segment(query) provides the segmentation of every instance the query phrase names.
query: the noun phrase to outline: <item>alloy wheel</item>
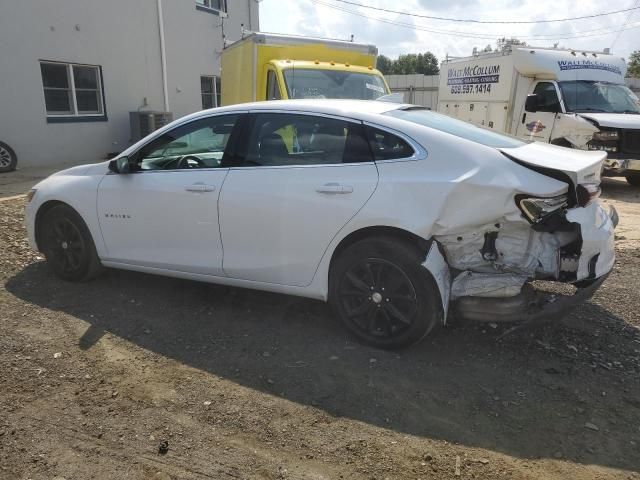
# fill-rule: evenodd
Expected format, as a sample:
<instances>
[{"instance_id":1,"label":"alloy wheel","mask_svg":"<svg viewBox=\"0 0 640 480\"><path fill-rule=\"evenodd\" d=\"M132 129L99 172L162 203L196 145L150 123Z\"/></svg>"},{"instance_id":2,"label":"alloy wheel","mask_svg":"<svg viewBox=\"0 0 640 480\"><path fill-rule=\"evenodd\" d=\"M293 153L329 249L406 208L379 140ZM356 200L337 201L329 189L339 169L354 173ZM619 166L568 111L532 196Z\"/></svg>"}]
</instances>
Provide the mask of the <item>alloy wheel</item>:
<instances>
[{"instance_id":1,"label":"alloy wheel","mask_svg":"<svg viewBox=\"0 0 640 480\"><path fill-rule=\"evenodd\" d=\"M1 146L0 147L0 168L5 168L10 166L12 162L12 155L8 150Z\"/></svg>"},{"instance_id":2,"label":"alloy wheel","mask_svg":"<svg viewBox=\"0 0 640 480\"><path fill-rule=\"evenodd\" d=\"M55 218L51 224L48 236L48 245L52 255L52 259L63 273L71 274L82 268L84 259L86 254L86 246L85 241L80 231L72 221L66 218L63 217L59 218Z\"/></svg>"},{"instance_id":3,"label":"alloy wheel","mask_svg":"<svg viewBox=\"0 0 640 480\"><path fill-rule=\"evenodd\" d=\"M405 272L395 264L386 260L377 258L368 258L359 262L346 271L339 288L340 304L346 317L351 324L365 335L380 338L393 338L405 332L414 323L418 309L418 304L415 287Z\"/></svg>"}]
</instances>

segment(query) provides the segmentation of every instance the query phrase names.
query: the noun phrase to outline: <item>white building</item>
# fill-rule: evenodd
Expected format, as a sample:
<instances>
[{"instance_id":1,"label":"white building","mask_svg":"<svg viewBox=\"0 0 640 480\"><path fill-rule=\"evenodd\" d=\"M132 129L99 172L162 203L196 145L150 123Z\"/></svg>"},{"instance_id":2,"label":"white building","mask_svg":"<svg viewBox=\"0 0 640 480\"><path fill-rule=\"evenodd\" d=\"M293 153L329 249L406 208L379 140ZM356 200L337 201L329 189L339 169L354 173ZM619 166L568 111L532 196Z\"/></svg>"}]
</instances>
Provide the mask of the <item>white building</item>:
<instances>
[{"instance_id":1,"label":"white building","mask_svg":"<svg viewBox=\"0 0 640 480\"><path fill-rule=\"evenodd\" d=\"M0 0L0 141L10 146L17 153L19 167L98 161L110 153L122 151L135 140L136 127L148 128L149 120L163 121L163 115L133 117L134 128L132 133L130 112L171 112L173 118L216 105L219 90L220 56L224 35L229 43L241 38L241 24L248 30L259 30L257 0L62 0L58 1L26 0Z\"/></svg>"}]
</instances>

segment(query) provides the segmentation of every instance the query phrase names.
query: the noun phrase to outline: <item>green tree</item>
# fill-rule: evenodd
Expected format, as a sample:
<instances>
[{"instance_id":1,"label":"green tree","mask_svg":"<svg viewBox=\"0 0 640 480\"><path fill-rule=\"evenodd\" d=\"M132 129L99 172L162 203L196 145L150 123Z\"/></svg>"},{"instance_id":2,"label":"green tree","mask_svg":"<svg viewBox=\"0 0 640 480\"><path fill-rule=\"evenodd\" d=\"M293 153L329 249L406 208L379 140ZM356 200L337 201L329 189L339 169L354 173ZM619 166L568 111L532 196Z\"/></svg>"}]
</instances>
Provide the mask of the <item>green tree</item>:
<instances>
[{"instance_id":1,"label":"green tree","mask_svg":"<svg viewBox=\"0 0 640 480\"><path fill-rule=\"evenodd\" d=\"M377 68L383 75L387 75L392 73L393 67L393 60L383 55L379 55L377 59Z\"/></svg>"},{"instance_id":2,"label":"green tree","mask_svg":"<svg viewBox=\"0 0 640 480\"><path fill-rule=\"evenodd\" d=\"M417 54L406 54L404 55L400 55L394 62L393 73L398 74L412 74L417 73Z\"/></svg>"},{"instance_id":3,"label":"green tree","mask_svg":"<svg viewBox=\"0 0 640 480\"><path fill-rule=\"evenodd\" d=\"M439 73L439 62L433 53L428 52L417 54L408 54L400 55L396 60L391 60L384 56L383 62L380 61L383 56L378 57L378 67L383 74L415 74L434 75ZM384 63L387 61L391 62L388 64ZM385 72L382 67L388 70Z\"/></svg>"},{"instance_id":4,"label":"green tree","mask_svg":"<svg viewBox=\"0 0 640 480\"><path fill-rule=\"evenodd\" d=\"M636 50L629 56L628 67L626 75L628 77L633 77L640 78L640 50Z\"/></svg>"},{"instance_id":5,"label":"green tree","mask_svg":"<svg viewBox=\"0 0 640 480\"><path fill-rule=\"evenodd\" d=\"M429 52L425 52L424 54L418 54L417 59L417 72L426 75L434 75L439 74L439 63L437 59L433 53Z\"/></svg>"}]
</instances>

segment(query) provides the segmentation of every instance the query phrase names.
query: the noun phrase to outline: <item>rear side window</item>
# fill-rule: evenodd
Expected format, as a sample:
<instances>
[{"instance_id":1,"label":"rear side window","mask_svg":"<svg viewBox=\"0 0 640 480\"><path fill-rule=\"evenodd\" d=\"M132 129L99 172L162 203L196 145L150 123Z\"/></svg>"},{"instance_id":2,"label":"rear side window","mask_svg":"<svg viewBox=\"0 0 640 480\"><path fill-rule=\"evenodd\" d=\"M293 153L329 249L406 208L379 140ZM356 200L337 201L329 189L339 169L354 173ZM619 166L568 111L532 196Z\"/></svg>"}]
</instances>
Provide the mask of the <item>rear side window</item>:
<instances>
[{"instance_id":1,"label":"rear side window","mask_svg":"<svg viewBox=\"0 0 640 480\"><path fill-rule=\"evenodd\" d=\"M391 133L372 127L367 127L367 134L371 150L376 161L382 160L399 159L408 158L414 155L414 149L405 141L401 138Z\"/></svg>"},{"instance_id":2,"label":"rear side window","mask_svg":"<svg viewBox=\"0 0 640 480\"><path fill-rule=\"evenodd\" d=\"M248 147L243 166L281 166L312 165L369 162L372 158L364 133L362 124L343 120L311 115L295 114L266 113L255 114Z\"/></svg>"},{"instance_id":3,"label":"rear side window","mask_svg":"<svg viewBox=\"0 0 640 480\"><path fill-rule=\"evenodd\" d=\"M384 114L421 125L469 140L486 146L500 148L513 148L520 147L526 143L516 138L478 127L470 123L464 122L445 115L421 108L413 108L399 109L386 112Z\"/></svg>"}]
</instances>

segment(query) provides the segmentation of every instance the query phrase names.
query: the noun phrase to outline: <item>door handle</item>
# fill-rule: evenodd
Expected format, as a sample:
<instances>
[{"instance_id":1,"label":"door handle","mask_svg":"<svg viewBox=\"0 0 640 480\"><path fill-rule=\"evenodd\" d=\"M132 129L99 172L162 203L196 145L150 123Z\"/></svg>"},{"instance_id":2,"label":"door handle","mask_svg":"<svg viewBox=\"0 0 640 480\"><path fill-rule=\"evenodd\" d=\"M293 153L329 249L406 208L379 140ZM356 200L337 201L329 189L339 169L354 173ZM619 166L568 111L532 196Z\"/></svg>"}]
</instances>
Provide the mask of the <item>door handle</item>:
<instances>
[{"instance_id":1,"label":"door handle","mask_svg":"<svg viewBox=\"0 0 640 480\"><path fill-rule=\"evenodd\" d=\"M214 185L210 185L202 183L194 183L194 184L186 186L185 185L185 190L191 192L212 192L216 190L216 186Z\"/></svg>"},{"instance_id":2,"label":"door handle","mask_svg":"<svg viewBox=\"0 0 640 480\"><path fill-rule=\"evenodd\" d=\"M349 185L343 185L336 183L328 183L316 188L316 192L326 194L349 194L353 192L353 187Z\"/></svg>"}]
</instances>

